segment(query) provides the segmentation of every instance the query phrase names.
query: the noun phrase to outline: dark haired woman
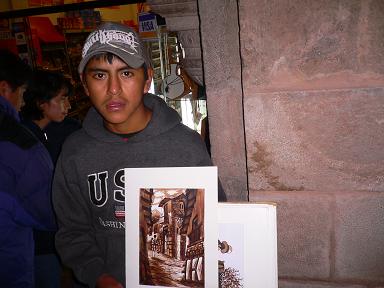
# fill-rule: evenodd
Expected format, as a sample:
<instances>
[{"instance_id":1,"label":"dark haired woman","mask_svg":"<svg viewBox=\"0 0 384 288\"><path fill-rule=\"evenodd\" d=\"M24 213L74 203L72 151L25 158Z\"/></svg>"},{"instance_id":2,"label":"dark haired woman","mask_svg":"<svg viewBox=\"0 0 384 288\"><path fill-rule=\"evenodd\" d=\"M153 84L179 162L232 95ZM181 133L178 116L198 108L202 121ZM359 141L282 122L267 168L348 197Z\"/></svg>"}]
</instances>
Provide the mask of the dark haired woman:
<instances>
[{"instance_id":1,"label":"dark haired woman","mask_svg":"<svg viewBox=\"0 0 384 288\"><path fill-rule=\"evenodd\" d=\"M44 131L50 122L62 122L66 117L71 106L68 99L69 94L72 92L72 86L69 81L61 74L45 70L38 70L34 72L32 80L24 94L24 99L25 105L22 107L21 112L23 122L39 139L42 143L47 144L49 141L47 133Z\"/></svg>"},{"instance_id":2,"label":"dark haired woman","mask_svg":"<svg viewBox=\"0 0 384 288\"><path fill-rule=\"evenodd\" d=\"M46 147L54 163L56 162L62 143L67 135L81 127L76 121L65 120L71 106L70 105L68 98L72 92L72 84L61 74L45 70L38 70L34 72L31 82L24 94L24 100L25 104L21 110L22 122ZM54 232L34 231L35 245L35 286L41 288L53 288L60 287L61 266L54 246Z\"/></svg>"}]
</instances>

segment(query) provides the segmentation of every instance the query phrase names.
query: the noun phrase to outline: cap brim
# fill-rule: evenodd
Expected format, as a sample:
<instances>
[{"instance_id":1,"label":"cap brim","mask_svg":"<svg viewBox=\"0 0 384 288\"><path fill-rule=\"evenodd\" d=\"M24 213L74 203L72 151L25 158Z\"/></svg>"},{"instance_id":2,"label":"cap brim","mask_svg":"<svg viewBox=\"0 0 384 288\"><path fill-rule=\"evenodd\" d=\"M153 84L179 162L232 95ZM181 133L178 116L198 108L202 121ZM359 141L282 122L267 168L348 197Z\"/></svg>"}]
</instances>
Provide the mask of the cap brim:
<instances>
[{"instance_id":1,"label":"cap brim","mask_svg":"<svg viewBox=\"0 0 384 288\"><path fill-rule=\"evenodd\" d=\"M145 63L144 59L140 56L136 55L132 55L125 51L111 47L107 50L105 46L101 49L94 49L96 50L90 52L83 58L82 59L78 67L78 70L79 74L82 74L86 66L90 59L96 55L109 52L110 53L115 55L118 57L130 67L135 69L139 68Z\"/></svg>"}]
</instances>

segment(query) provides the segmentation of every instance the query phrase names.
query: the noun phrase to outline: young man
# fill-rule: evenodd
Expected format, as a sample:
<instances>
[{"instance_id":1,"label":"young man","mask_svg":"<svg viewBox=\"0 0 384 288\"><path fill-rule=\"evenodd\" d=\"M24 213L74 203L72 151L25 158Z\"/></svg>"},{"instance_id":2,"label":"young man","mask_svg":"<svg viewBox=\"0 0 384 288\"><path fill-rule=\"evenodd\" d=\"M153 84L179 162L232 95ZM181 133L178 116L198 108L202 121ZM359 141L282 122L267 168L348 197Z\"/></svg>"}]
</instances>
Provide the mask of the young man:
<instances>
[{"instance_id":1,"label":"young man","mask_svg":"<svg viewBox=\"0 0 384 288\"><path fill-rule=\"evenodd\" d=\"M25 128L20 123L18 112L23 102L22 98L31 69L15 55L6 50L0 50L0 262L3 266L0 270L0 287L34 287L34 253L33 228L43 230L52 230L56 228L51 199L51 186L53 165L49 155L44 146Z\"/></svg>"},{"instance_id":2,"label":"young man","mask_svg":"<svg viewBox=\"0 0 384 288\"><path fill-rule=\"evenodd\" d=\"M54 184L54 204L58 219L59 229L56 238L56 245L64 263L73 269L78 279L92 287L121 287L125 282L125 260L124 221L119 210L124 203L124 180L124 167L155 167L210 166L212 163L203 142L197 133L183 125L177 112L167 106L161 98L148 93L153 72L141 41L133 30L126 26L115 23L105 23L89 35L83 49L83 57L78 69L85 89L94 107L88 113L83 123L83 128L71 135L64 145L56 170ZM225 194L221 191L218 199L225 200Z\"/></svg>"}]
</instances>

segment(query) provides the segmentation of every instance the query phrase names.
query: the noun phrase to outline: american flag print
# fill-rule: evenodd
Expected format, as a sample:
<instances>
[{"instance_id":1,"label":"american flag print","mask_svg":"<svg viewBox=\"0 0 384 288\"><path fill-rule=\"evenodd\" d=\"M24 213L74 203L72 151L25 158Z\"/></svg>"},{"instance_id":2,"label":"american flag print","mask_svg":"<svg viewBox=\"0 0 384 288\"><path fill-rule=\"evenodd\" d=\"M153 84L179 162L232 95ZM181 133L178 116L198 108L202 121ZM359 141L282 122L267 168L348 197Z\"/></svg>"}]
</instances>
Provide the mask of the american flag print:
<instances>
[{"instance_id":1,"label":"american flag print","mask_svg":"<svg viewBox=\"0 0 384 288\"><path fill-rule=\"evenodd\" d=\"M118 218L124 218L125 216L125 206L123 205L119 205L115 206L115 217Z\"/></svg>"}]
</instances>

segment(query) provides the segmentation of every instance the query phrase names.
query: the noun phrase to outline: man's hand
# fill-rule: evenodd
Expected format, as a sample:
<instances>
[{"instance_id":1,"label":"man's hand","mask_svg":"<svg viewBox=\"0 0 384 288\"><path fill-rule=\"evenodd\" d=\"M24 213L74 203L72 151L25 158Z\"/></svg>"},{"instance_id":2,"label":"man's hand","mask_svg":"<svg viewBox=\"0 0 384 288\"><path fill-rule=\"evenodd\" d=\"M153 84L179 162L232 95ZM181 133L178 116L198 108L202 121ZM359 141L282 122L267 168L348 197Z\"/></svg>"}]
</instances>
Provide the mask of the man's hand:
<instances>
[{"instance_id":1,"label":"man's hand","mask_svg":"<svg viewBox=\"0 0 384 288\"><path fill-rule=\"evenodd\" d=\"M107 274L102 274L97 280L96 284L96 288L123 288L123 285L119 282L113 277L112 276Z\"/></svg>"}]
</instances>

